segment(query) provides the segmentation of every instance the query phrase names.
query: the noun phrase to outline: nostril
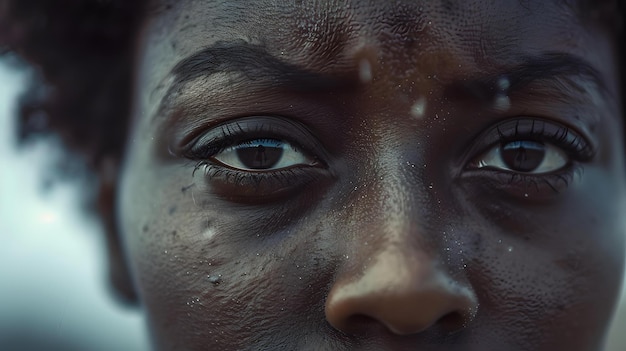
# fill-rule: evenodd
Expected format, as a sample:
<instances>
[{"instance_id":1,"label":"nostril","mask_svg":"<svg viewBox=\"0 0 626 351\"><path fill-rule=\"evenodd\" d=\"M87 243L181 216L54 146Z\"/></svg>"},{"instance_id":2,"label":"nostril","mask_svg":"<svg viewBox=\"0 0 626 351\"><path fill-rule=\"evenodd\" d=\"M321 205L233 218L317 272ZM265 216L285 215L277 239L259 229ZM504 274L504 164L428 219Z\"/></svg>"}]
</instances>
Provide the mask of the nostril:
<instances>
[{"instance_id":1,"label":"nostril","mask_svg":"<svg viewBox=\"0 0 626 351\"><path fill-rule=\"evenodd\" d=\"M385 334L390 333L398 335L409 335L421 332L422 331L428 328L419 329L414 326L397 325L386 320L382 320L378 318L364 314L355 314L345 319L344 324L341 330L345 333L353 335L363 335L373 333L379 334L381 333Z\"/></svg>"},{"instance_id":2,"label":"nostril","mask_svg":"<svg viewBox=\"0 0 626 351\"><path fill-rule=\"evenodd\" d=\"M400 250L391 250L380 254L376 261L356 279L350 275L342 275L333 285L327 297L325 308L326 318L330 325L341 331L351 334L378 330L401 336L421 333L427 330L437 333L451 333L464 328L472 319L477 307L476 297L471 289L450 278L439 265L430 261L427 256L420 261L413 253L409 254Z\"/></svg>"},{"instance_id":3,"label":"nostril","mask_svg":"<svg viewBox=\"0 0 626 351\"><path fill-rule=\"evenodd\" d=\"M341 329L344 333L357 335L358 334L373 332L380 332L386 330L394 334L403 335L408 335L421 332L433 327L441 332L448 334L454 333L463 329L467 321L464 315L459 312L452 312L443 316L430 325L423 325L421 329L414 325L410 326L403 326L386 323L387 321L378 319L374 317L363 314L355 314L348 317L343 321L343 325Z\"/></svg>"},{"instance_id":4,"label":"nostril","mask_svg":"<svg viewBox=\"0 0 626 351\"><path fill-rule=\"evenodd\" d=\"M375 319L371 317L364 314L356 314L347 318L345 322L345 327L342 329L346 332L352 334L358 334L369 331L373 328L379 327L382 328L386 328Z\"/></svg>"},{"instance_id":5,"label":"nostril","mask_svg":"<svg viewBox=\"0 0 626 351\"><path fill-rule=\"evenodd\" d=\"M456 312L452 312L445 315L438 320L437 324L439 324L444 331L450 333L456 332L464 328L466 323L466 319L462 313Z\"/></svg>"}]
</instances>

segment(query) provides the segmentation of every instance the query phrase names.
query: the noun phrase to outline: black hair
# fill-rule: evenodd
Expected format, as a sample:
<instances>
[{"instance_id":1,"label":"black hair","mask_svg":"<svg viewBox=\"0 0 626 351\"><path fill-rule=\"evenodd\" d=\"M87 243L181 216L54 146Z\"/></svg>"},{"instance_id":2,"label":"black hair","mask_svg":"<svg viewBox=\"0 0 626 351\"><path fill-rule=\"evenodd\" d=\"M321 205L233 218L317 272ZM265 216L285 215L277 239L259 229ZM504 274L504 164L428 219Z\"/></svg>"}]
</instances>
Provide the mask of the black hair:
<instances>
[{"instance_id":1,"label":"black hair","mask_svg":"<svg viewBox=\"0 0 626 351\"><path fill-rule=\"evenodd\" d=\"M119 157L123 151L131 100L134 35L140 16L142 5L140 1L110 0L0 0L0 50L5 53L14 52L35 68L35 78L19 101L17 133L21 143L46 134L58 134L68 150L81 154L89 167L97 167L107 157Z\"/></svg>"}]
</instances>

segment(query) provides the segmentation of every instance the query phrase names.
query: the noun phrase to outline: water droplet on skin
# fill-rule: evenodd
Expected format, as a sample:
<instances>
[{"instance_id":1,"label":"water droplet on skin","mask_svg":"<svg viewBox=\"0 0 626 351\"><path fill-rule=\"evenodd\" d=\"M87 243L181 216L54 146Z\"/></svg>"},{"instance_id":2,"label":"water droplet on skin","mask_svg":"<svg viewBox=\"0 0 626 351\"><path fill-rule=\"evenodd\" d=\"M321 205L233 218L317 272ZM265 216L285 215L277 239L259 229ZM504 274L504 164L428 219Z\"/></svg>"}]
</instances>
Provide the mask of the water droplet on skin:
<instances>
[{"instance_id":1,"label":"water droplet on skin","mask_svg":"<svg viewBox=\"0 0 626 351\"><path fill-rule=\"evenodd\" d=\"M211 276L211 275L208 276L209 282L213 284L214 285L219 285L221 283L222 279L221 274L219 275L215 275Z\"/></svg>"},{"instance_id":2,"label":"water droplet on skin","mask_svg":"<svg viewBox=\"0 0 626 351\"><path fill-rule=\"evenodd\" d=\"M372 70L371 63L366 59L362 59L359 63L359 78L362 83L367 83L371 81L372 79Z\"/></svg>"},{"instance_id":3,"label":"water droplet on skin","mask_svg":"<svg viewBox=\"0 0 626 351\"><path fill-rule=\"evenodd\" d=\"M494 101L493 107L495 110L503 112L509 110L511 103L509 97L505 95L497 95Z\"/></svg>"},{"instance_id":4,"label":"water droplet on skin","mask_svg":"<svg viewBox=\"0 0 626 351\"><path fill-rule=\"evenodd\" d=\"M506 77L501 77L498 81L498 89L502 92L506 92L510 87L510 82L508 78Z\"/></svg>"},{"instance_id":5,"label":"water droplet on skin","mask_svg":"<svg viewBox=\"0 0 626 351\"><path fill-rule=\"evenodd\" d=\"M431 182L428 187L429 189L433 189L433 185Z\"/></svg>"},{"instance_id":6,"label":"water droplet on skin","mask_svg":"<svg viewBox=\"0 0 626 351\"><path fill-rule=\"evenodd\" d=\"M526 193L525 192L524 197L528 198L530 196L528 195L530 194Z\"/></svg>"},{"instance_id":7,"label":"water droplet on skin","mask_svg":"<svg viewBox=\"0 0 626 351\"><path fill-rule=\"evenodd\" d=\"M410 113L414 118L421 119L424 117L426 110L426 99L423 97L421 97L412 105Z\"/></svg>"},{"instance_id":8,"label":"water droplet on skin","mask_svg":"<svg viewBox=\"0 0 626 351\"><path fill-rule=\"evenodd\" d=\"M509 246L507 250L509 251L507 252L512 252L513 251L513 247L511 246Z\"/></svg>"},{"instance_id":9,"label":"water droplet on skin","mask_svg":"<svg viewBox=\"0 0 626 351\"><path fill-rule=\"evenodd\" d=\"M200 302L200 298L198 297L192 297L191 300L186 303L189 307L193 308L195 304Z\"/></svg>"}]
</instances>

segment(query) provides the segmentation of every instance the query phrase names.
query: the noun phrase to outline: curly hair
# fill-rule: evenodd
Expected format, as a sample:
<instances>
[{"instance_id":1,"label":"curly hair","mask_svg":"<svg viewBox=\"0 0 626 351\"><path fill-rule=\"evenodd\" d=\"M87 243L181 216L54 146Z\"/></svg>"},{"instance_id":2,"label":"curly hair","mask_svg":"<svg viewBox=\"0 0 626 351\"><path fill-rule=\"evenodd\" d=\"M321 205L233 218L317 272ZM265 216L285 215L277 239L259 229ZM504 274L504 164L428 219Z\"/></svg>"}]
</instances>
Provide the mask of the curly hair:
<instances>
[{"instance_id":1,"label":"curly hair","mask_svg":"<svg viewBox=\"0 0 626 351\"><path fill-rule=\"evenodd\" d=\"M0 0L0 52L15 52L34 67L37 76L19 102L18 138L23 142L44 134L58 134L69 150L77 152L83 156L89 167L97 167L105 156L119 157L123 151L131 99L134 39L135 28L140 18L142 3L138 1L110 0L66 0L58 1L36 0Z\"/></svg>"},{"instance_id":2,"label":"curly hair","mask_svg":"<svg viewBox=\"0 0 626 351\"><path fill-rule=\"evenodd\" d=\"M132 77L135 34L142 15L145 1L109 0L0 0L0 53L14 51L37 69L41 79L32 83L29 90L20 101L18 132L21 142L43 134L58 134L69 149L82 155L90 168L97 169L104 158L109 157L119 158L123 153L132 93ZM613 1L575 0L578 11L598 21L600 16L609 16L611 21L601 21L610 25L620 46L620 56L624 59L624 33L622 25L626 0ZM626 69L622 69L621 76L622 88L626 81L624 74ZM568 4L572 0L561 0Z\"/></svg>"}]
</instances>

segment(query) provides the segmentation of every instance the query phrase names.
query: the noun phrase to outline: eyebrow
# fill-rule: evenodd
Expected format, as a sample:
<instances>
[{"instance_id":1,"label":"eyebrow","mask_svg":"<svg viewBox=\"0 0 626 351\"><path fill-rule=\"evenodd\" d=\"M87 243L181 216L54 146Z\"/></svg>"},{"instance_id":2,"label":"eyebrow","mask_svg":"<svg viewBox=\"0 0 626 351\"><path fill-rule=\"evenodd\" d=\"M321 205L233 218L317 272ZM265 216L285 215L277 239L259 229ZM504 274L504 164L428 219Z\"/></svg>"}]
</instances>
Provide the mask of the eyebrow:
<instances>
[{"instance_id":1,"label":"eyebrow","mask_svg":"<svg viewBox=\"0 0 626 351\"><path fill-rule=\"evenodd\" d=\"M553 81L566 78L580 78L591 83L604 94L608 93L606 82L599 71L583 58L568 53L556 52L549 52L534 56L528 56L523 58L521 62L511 67L502 69L497 73L472 79L460 81L452 84L448 87L447 92L452 94L464 96L483 101L489 101L502 92L512 93L523 89L532 83L539 81ZM569 85L582 89L581 85L570 81ZM502 86L503 82L506 86Z\"/></svg>"},{"instance_id":2,"label":"eyebrow","mask_svg":"<svg viewBox=\"0 0 626 351\"><path fill-rule=\"evenodd\" d=\"M275 88L300 93L308 93L323 92L352 87L358 84L357 75L347 77L336 74L331 75L315 72L299 66L288 63L269 53L264 47L241 41L219 41L185 58L174 66L171 73L174 79L166 95L179 90L184 84L202 77L206 78L219 73L234 73L242 75L250 81L258 81ZM542 81L552 81L565 78L578 77L592 83L603 93L607 93L605 81L599 71L581 57L564 52L547 52L537 55L524 57L516 64L500 68L499 72L482 74L476 78L452 82L445 87L445 93L458 97L481 101L492 101L495 96L503 91L510 93L521 90L533 82ZM506 89L501 89L500 83L506 78ZM568 85L581 87L577 84L571 82Z\"/></svg>"},{"instance_id":3,"label":"eyebrow","mask_svg":"<svg viewBox=\"0 0 626 351\"><path fill-rule=\"evenodd\" d=\"M174 81L171 89L177 89L186 83L201 77L207 77L219 73L235 73L243 75L247 79L253 81L263 81L277 87L299 92L320 92L339 88L346 85L346 80L336 75L322 74L288 63L271 54L261 46L239 41L230 42L224 41L218 41L212 45L197 52L179 62L172 70Z\"/></svg>"}]
</instances>

